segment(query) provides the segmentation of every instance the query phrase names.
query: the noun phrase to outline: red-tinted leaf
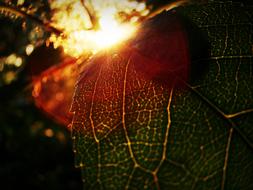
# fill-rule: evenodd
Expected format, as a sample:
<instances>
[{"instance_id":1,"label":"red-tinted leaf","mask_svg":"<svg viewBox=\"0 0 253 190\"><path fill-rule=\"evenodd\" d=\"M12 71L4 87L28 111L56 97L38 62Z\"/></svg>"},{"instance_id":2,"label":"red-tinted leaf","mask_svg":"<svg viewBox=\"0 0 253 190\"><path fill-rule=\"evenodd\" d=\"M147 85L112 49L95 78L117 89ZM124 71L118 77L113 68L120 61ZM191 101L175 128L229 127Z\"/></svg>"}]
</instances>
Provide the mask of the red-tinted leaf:
<instances>
[{"instance_id":1,"label":"red-tinted leaf","mask_svg":"<svg viewBox=\"0 0 253 190\"><path fill-rule=\"evenodd\" d=\"M87 166L84 175L86 188L94 188L103 187L110 189L110 184L117 184L110 181L104 183L104 181L111 180L111 174L118 177L119 183L113 188L118 189L128 188L133 177L133 172L139 170L149 172L154 179L153 182L157 182L157 172L159 168L164 160L163 155L167 148L162 148L166 144L170 122L169 109L173 88L182 88L181 81L188 80L190 62L188 53L189 49L185 32L180 20L176 14L165 12L152 19L145 22L139 29L135 37L127 42L118 46L100 53L97 55L88 63L77 84L72 107L74 113L72 129L75 149L77 166ZM143 146L143 151L147 148L153 154L143 155L141 146ZM119 149L114 147L122 147Z\"/></svg>"},{"instance_id":2,"label":"red-tinted leaf","mask_svg":"<svg viewBox=\"0 0 253 190\"><path fill-rule=\"evenodd\" d=\"M55 119L58 122L66 126L71 122L72 116L69 111L72 99L74 89L74 85L76 81L78 74L78 66L75 59L68 58L60 64L53 66L49 69L45 71L33 78L33 87L34 85L33 95L35 102L36 106L43 110L45 112L51 117Z\"/></svg>"}]
</instances>

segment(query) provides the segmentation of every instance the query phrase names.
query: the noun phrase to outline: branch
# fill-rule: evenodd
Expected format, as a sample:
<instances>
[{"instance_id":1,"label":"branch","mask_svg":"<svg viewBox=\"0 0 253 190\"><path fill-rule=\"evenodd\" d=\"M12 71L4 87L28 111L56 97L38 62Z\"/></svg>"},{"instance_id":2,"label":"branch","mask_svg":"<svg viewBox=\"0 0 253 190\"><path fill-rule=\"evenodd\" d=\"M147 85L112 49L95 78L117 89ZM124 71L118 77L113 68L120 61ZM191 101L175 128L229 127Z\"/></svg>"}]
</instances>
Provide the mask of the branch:
<instances>
[{"instance_id":1,"label":"branch","mask_svg":"<svg viewBox=\"0 0 253 190\"><path fill-rule=\"evenodd\" d=\"M42 26L46 31L54 33L57 35L59 35L63 33L63 31L57 28L56 28L49 23L50 22L45 22L38 18L38 17L28 14L24 11L18 9L7 5L0 5L0 14L4 14L3 15L11 18L12 16L16 17L20 17L24 19L28 19L33 21L37 23L37 24Z\"/></svg>"},{"instance_id":2,"label":"branch","mask_svg":"<svg viewBox=\"0 0 253 190\"><path fill-rule=\"evenodd\" d=\"M88 29L92 30L90 29L97 30L99 28L99 24L98 20L99 20L96 15L94 10L89 2L84 0L80 0L82 5L87 12L89 16L90 20L92 24L92 27Z\"/></svg>"},{"instance_id":3,"label":"branch","mask_svg":"<svg viewBox=\"0 0 253 190\"><path fill-rule=\"evenodd\" d=\"M168 11L179 6L181 6L185 4L190 2L190 0L177 0L177 1L167 4L151 11L149 15L148 15L146 19L152 18L153 17L159 14L164 11Z\"/></svg>"}]
</instances>

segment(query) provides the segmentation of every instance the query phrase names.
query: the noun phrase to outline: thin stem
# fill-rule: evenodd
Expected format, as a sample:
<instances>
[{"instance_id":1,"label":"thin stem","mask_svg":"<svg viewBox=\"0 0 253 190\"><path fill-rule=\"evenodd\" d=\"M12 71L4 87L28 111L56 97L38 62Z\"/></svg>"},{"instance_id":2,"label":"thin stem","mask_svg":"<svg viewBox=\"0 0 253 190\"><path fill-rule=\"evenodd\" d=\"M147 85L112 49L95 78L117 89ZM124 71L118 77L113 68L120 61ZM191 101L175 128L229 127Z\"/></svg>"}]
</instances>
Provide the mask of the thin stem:
<instances>
[{"instance_id":1,"label":"thin stem","mask_svg":"<svg viewBox=\"0 0 253 190\"><path fill-rule=\"evenodd\" d=\"M99 28L99 24L98 19L95 12L93 7L92 6L89 2L84 0L80 0L82 5L87 12L89 16L90 21L92 25L92 27L88 29L92 30L90 29L97 30Z\"/></svg>"},{"instance_id":2,"label":"thin stem","mask_svg":"<svg viewBox=\"0 0 253 190\"><path fill-rule=\"evenodd\" d=\"M164 11L168 11L172 9L183 5L190 2L190 0L178 0L173 2L172 2L164 5L155 9L151 11L147 17L147 19L151 18L159 14Z\"/></svg>"},{"instance_id":3,"label":"thin stem","mask_svg":"<svg viewBox=\"0 0 253 190\"><path fill-rule=\"evenodd\" d=\"M63 31L53 26L48 22L45 22L40 19L37 17L29 14L24 11L20 10L17 8L6 5L0 5L0 12L5 13L5 16L10 16L7 14L14 15L17 17L26 18L31 20L35 22L39 25L43 26L44 29L49 32L55 33L56 35L60 35L64 32Z\"/></svg>"}]
</instances>

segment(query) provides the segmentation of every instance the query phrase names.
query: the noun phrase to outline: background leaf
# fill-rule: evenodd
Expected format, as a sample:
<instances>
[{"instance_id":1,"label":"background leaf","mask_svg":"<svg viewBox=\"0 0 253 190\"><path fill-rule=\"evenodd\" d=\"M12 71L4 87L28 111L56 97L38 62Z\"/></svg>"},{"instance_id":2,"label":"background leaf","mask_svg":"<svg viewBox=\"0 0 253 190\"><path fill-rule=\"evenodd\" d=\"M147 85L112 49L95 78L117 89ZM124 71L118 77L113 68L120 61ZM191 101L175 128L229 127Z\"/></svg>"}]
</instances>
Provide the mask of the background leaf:
<instances>
[{"instance_id":1,"label":"background leaf","mask_svg":"<svg viewBox=\"0 0 253 190\"><path fill-rule=\"evenodd\" d=\"M131 68L129 61L121 58L128 56L122 52L118 54L123 56L117 59L117 50L102 54L94 59L90 67L85 70L77 86L72 108L74 112L73 129L74 149L76 153L76 165L82 169L85 188L98 189L214 189L252 189L253 163L252 142L253 138L252 119L253 110L252 43L252 6L245 7L242 3L211 1L207 4L195 5L180 8L176 11L183 15L199 28L203 33L207 35L210 46L209 57L192 56L192 66L207 68L202 70L193 70L199 76L193 75L193 79L183 88L172 88L172 83L164 85L137 72L135 68Z\"/></svg>"}]
</instances>

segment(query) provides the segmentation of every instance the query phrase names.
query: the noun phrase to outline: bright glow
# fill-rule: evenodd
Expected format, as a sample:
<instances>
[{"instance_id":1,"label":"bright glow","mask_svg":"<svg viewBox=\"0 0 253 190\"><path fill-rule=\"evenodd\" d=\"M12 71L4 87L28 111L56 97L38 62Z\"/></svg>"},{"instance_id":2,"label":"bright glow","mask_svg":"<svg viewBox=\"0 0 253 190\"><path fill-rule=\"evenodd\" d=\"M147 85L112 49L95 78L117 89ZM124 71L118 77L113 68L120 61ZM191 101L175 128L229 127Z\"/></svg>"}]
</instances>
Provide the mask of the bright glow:
<instances>
[{"instance_id":1,"label":"bright glow","mask_svg":"<svg viewBox=\"0 0 253 190\"><path fill-rule=\"evenodd\" d=\"M12 54L7 57L5 62L7 63L5 64L12 65L15 63L15 62L17 58L16 54Z\"/></svg>"},{"instance_id":2,"label":"bright glow","mask_svg":"<svg viewBox=\"0 0 253 190\"><path fill-rule=\"evenodd\" d=\"M14 65L17 67L20 67L22 64L22 60L19 56L15 61Z\"/></svg>"},{"instance_id":3,"label":"bright glow","mask_svg":"<svg viewBox=\"0 0 253 190\"><path fill-rule=\"evenodd\" d=\"M25 1L26 0L18 0L17 3L17 5L23 5Z\"/></svg>"},{"instance_id":4,"label":"bright glow","mask_svg":"<svg viewBox=\"0 0 253 190\"><path fill-rule=\"evenodd\" d=\"M33 52L34 48L35 47L31 44L30 44L26 46L26 54L29 55Z\"/></svg>"},{"instance_id":5,"label":"bright glow","mask_svg":"<svg viewBox=\"0 0 253 190\"><path fill-rule=\"evenodd\" d=\"M54 136L54 133L52 129L46 129L45 128L44 133L45 136L50 138Z\"/></svg>"},{"instance_id":6,"label":"bright glow","mask_svg":"<svg viewBox=\"0 0 253 190\"><path fill-rule=\"evenodd\" d=\"M54 43L54 47L63 46L64 50L66 53L76 57L86 53L95 53L100 50L112 46L125 40L135 33L136 28L136 24L139 18L146 15L150 12L146 7L145 3L141 2L124 0L110 0L82 1L89 3L84 5L83 5L80 0L55 0L50 3L51 8L55 11L52 20L55 27L60 28L64 31L64 35L60 36L52 35L49 40ZM97 19L99 28L92 28L92 20L90 17L91 12Z\"/></svg>"},{"instance_id":7,"label":"bright glow","mask_svg":"<svg viewBox=\"0 0 253 190\"><path fill-rule=\"evenodd\" d=\"M7 72L4 76L4 79L6 84L10 84L11 82L15 80L16 76L15 72L11 71Z\"/></svg>"},{"instance_id":8,"label":"bright glow","mask_svg":"<svg viewBox=\"0 0 253 190\"><path fill-rule=\"evenodd\" d=\"M6 58L5 63L8 65L15 65L16 67L20 67L21 66L23 61L21 57L19 57L15 54L12 54L10 55Z\"/></svg>"}]
</instances>

